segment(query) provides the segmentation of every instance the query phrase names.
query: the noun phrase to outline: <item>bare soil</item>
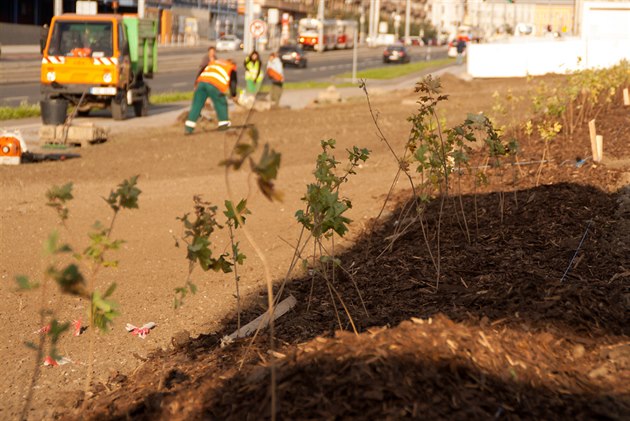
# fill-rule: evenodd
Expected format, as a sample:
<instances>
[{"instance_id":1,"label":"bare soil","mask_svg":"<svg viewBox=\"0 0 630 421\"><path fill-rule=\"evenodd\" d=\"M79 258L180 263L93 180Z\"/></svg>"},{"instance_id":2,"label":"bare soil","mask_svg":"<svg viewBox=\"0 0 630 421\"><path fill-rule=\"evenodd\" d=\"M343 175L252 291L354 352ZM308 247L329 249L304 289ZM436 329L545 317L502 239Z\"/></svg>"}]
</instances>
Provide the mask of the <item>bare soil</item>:
<instances>
[{"instance_id":1,"label":"bare soil","mask_svg":"<svg viewBox=\"0 0 630 421\"><path fill-rule=\"evenodd\" d=\"M238 196L248 196L253 213L247 222L269 260L274 280L284 278L300 230L293 217L311 175L321 139L336 138L340 157L352 145L370 148L372 156L342 192L353 201L351 236L337 245L346 273L339 273L334 283L360 334L353 335L350 321L321 278L296 275L284 291L297 298L297 306L276 322L276 350L270 353L268 334L263 332L249 349L249 339L220 348L220 338L236 329L234 281L229 275L195 272L193 278L200 290L179 309L173 310L173 289L184 284L188 272L183 250L173 245L183 229L175 218L191 211L195 193L220 206L227 197L223 170L218 164L236 135L205 131L184 138L181 124L117 136L106 143L82 150L80 160L0 168L2 196L0 254L3 372L0 419L18 419L36 361L24 341L36 341L41 300L63 320L85 319L85 302L59 294L54 286L30 292L16 292L13 277L22 273L39 280L49 261L40 247L52 228L80 250L86 245L86 234L94 221L111 218L101 198L128 176L140 174L140 210L120 214L113 236L127 241L118 253L120 267L100 272L95 282L101 290L117 281L115 297L122 311L111 332L97 336L93 368L94 382L87 397L84 393L89 334L63 338L59 351L74 362L53 368L42 367L28 418L151 419L262 419L270 417L270 366L276 366L279 419L391 419L406 418L449 419L627 419L630 415L630 320L630 225L630 116L627 109L615 106L598 119L598 130L605 138L605 162L575 164L591 154L587 128L581 128L571 139L558 138L551 146L551 162L544 165L540 182L536 187L537 163L488 169L489 185L477 189L462 179L461 196L446 200L441 224L439 285L429 252L434 253L439 200L430 204L426 216L430 250L419 223L409 218L407 185L400 181L382 216L377 220L398 166L377 134L364 99L344 104L316 107L300 111L278 110L251 115L262 139L283 154L278 188L285 194L282 204L268 203L243 172L231 176ZM443 79L445 93L452 95L440 112L450 125L460 121L469 112L490 112L494 90L525 96L530 87L525 79L461 81L447 74ZM415 98L411 90L371 98L380 126L396 151L403 151ZM253 250L241 239L247 257L240 284L248 299L242 318L248 322L266 310L262 267ZM68 227L59 227L43 196L51 184L76 183ZM541 159L541 139L519 136L519 160L526 163ZM151 320L158 326L143 340L126 333L124 323L140 325ZM530 117L526 100L516 105L512 118L521 122ZM228 238L216 239L217 251L228 248ZM237 114L233 123L243 123L245 114ZM470 242L462 222L466 218Z\"/></svg>"}]
</instances>

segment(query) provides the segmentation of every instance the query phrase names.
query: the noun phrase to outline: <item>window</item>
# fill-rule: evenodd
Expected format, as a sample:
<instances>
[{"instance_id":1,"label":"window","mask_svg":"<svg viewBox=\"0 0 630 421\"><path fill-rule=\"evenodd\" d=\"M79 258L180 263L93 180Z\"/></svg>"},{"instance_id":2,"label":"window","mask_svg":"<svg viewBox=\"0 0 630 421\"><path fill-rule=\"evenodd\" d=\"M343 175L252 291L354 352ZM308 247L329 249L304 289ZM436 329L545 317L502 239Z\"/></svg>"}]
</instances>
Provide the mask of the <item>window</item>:
<instances>
[{"instance_id":1,"label":"window","mask_svg":"<svg viewBox=\"0 0 630 421\"><path fill-rule=\"evenodd\" d=\"M82 56L103 57L111 57L113 53L112 25L111 22L87 22L57 21L54 27L48 54L51 55L75 56L77 50L82 50Z\"/></svg>"},{"instance_id":2,"label":"window","mask_svg":"<svg viewBox=\"0 0 630 421\"><path fill-rule=\"evenodd\" d=\"M121 23L118 26L118 43L119 49L121 52L123 56L129 55L129 48L124 27Z\"/></svg>"}]
</instances>

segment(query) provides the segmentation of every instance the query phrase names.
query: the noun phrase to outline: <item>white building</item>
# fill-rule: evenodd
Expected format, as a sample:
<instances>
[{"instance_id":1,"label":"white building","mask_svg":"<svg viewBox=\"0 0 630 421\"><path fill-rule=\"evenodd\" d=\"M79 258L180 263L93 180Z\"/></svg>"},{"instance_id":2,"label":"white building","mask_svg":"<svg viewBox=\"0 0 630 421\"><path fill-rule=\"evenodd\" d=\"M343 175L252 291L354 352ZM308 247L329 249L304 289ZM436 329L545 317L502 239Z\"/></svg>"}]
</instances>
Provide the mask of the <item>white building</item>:
<instances>
[{"instance_id":1,"label":"white building","mask_svg":"<svg viewBox=\"0 0 630 421\"><path fill-rule=\"evenodd\" d=\"M467 2L464 0L428 0L427 5L427 17L431 23L438 31L440 39L448 37L453 37L456 33L459 26L463 24L466 14L466 6Z\"/></svg>"},{"instance_id":2,"label":"white building","mask_svg":"<svg viewBox=\"0 0 630 421\"><path fill-rule=\"evenodd\" d=\"M532 32L527 35L544 35L550 28L552 32L568 35L577 31L575 19L578 0L514 0L510 2L506 0L428 0L428 19L441 33L446 34L451 38L456 35L459 26L464 25L474 29L475 35L488 40L502 34L514 33L516 28L531 28Z\"/></svg>"}]
</instances>

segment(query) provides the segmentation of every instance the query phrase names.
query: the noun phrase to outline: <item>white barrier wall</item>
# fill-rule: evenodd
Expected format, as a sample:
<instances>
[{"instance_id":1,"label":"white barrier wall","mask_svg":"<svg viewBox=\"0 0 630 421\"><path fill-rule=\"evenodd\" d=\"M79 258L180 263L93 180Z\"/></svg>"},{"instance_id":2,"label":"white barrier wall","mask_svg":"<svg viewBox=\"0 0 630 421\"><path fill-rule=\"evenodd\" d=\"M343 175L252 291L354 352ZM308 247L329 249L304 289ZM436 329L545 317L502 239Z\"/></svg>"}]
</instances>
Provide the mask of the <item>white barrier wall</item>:
<instances>
[{"instance_id":1,"label":"white barrier wall","mask_svg":"<svg viewBox=\"0 0 630 421\"><path fill-rule=\"evenodd\" d=\"M524 77L528 75L540 75L548 73L563 73L584 68L583 61L578 64L578 57L584 58L584 41L576 39L559 41L551 40L534 40L530 42L497 43L487 44L472 44L468 46L467 57L467 72L472 76L478 78L505 77Z\"/></svg>"},{"instance_id":2,"label":"white barrier wall","mask_svg":"<svg viewBox=\"0 0 630 421\"><path fill-rule=\"evenodd\" d=\"M630 1L619 1L617 2L585 2L583 8L582 37L585 42L585 53L588 67L611 66L623 58L630 59Z\"/></svg>"},{"instance_id":3,"label":"white barrier wall","mask_svg":"<svg viewBox=\"0 0 630 421\"><path fill-rule=\"evenodd\" d=\"M529 75L541 75L549 73L562 73L586 68L609 67L624 59L630 61L630 2L585 2L582 15L583 19L582 36L578 38L534 38L528 39L514 38L509 42L485 44L470 44L467 49L467 71L471 76L480 78L501 77L523 77Z\"/></svg>"}]
</instances>

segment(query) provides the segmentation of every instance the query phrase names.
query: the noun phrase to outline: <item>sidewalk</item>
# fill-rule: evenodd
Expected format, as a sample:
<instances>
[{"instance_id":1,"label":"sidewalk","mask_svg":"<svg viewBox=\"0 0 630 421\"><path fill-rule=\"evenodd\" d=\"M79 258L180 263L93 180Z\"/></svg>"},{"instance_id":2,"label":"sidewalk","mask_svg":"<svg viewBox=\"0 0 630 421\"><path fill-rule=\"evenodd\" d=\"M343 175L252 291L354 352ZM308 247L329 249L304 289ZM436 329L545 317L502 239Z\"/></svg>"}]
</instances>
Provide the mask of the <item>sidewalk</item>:
<instances>
[{"instance_id":1,"label":"sidewalk","mask_svg":"<svg viewBox=\"0 0 630 421\"><path fill-rule=\"evenodd\" d=\"M2 45L2 58L6 58L11 55L33 54L40 55L40 45Z\"/></svg>"},{"instance_id":2,"label":"sidewalk","mask_svg":"<svg viewBox=\"0 0 630 421\"><path fill-rule=\"evenodd\" d=\"M452 64L434 71L424 71L394 79L386 80L367 80L366 85L369 95L378 95L389 92L401 90L413 90L417 81L422 77L430 73L436 76L446 73L450 73L457 77L465 79L469 77L466 72L466 66ZM305 89L303 90L284 90L279 105L293 109L302 109L313 103L325 89ZM357 83L357 87L344 87L335 89L343 101L352 98L365 96L363 89L360 89Z\"/></svg>"}]
</instances>

